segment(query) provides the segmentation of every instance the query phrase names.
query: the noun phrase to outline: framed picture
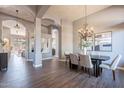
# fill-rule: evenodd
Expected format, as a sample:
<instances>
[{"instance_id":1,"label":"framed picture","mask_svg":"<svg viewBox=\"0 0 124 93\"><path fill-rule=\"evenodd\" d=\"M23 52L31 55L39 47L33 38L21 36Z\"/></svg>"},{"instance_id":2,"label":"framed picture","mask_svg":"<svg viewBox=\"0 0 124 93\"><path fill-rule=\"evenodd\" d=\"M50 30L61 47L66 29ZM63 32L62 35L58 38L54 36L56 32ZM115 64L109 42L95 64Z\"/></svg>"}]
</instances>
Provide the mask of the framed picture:
<instances>
[{"instance_id":1,"label":"framed picture","mask_svg":"<svg viewBox=\"0 0 124 93\"><path fill-rule=\"evenodd\" d=\"M96 51L100 51L111 52L112 50L112 32L111 31L109 32L96 33L94 37L94 42L95 40L94 45L94 50Z\"/></svg>"}]
</instances>

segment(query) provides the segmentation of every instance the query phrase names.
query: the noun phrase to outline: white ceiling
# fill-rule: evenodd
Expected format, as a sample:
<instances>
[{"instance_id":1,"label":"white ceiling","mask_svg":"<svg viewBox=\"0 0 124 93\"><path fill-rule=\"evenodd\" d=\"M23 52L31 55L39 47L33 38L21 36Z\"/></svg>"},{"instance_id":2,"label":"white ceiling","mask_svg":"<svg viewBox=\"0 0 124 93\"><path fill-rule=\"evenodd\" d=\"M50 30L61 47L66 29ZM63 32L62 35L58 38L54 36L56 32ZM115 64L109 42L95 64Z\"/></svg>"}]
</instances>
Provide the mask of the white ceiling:
<instances>
[{"instance_id":1,"label":"white ceiling","mask_svg":"<svg viewBox=\"0 0 124 93\"><path fill-rule=\"evenodd\" d=\"M44 16L44 18L51 18L56 20L56 19L60 20L61 19L66 19L72 21L76 20L84 16L84 5L52 5L47 11ZM34 22L34 19L36 15L37 11L37 8L40 6L34 5L35 6L31 5L0 5L0 12L13 16L17 16L16 11L18 8L19 12L18 17L29 21ZM89 15L99 11L105 8L109 7L109 5L88 5L87 14Z\"/></svg>"},{"instance_id":2,"label":"white ceiling","mask_svg":"<svg viewBox=\"0 0 124 93\"><path fill-rule=\"evenodd\" d=\"M84 5L53 5L55 6L51 6L47 11L44 16L44 17L48 18L47 17L55 19L60 19L58 20L62 19L66 19L72 21L76 20L82 17L84 17ZM99 11L106 8L110 6L111 5L88 5L87 8L87 15L89 15Z\"/></svg>"},{"instance_id":3,"label":"white ceiling","mask_svg":"<svg viewBox=\"0 0 124 93\"><path fill-rule=\"evenodd\" d=\"M124 26L122 25L124 21L124 8L123 4L122 6L112 5L114 6L108 5L88 5L88 10L87 10L89 17L88 19L90 23L94 26L99 27L103 27L107 26L105 27L114 26L114 28L116 24L116 26L120 24L121 24L121 28L122 27ZM52 5L54 6L50 6L50 7L46 12L43 18L49 18L49 17L53 19L58 19L60 21L62 19L64 19L72 21L79 19L84 16L84 6L78 5ZM17 8L19 11L19 17L26 20L33 22L34 20L35 15L36 17L36 10L38 6L34 5L36 6L31 5L29 6L30 5L24 6L26 5L21 6L15 5L17 6L13 5L8 5L4 6L0 5L0 12L10 15L15 16L17 16L15 11L16 11Z\"/></svg>"},{"instance_id":4,"label":"white ceiling","mask_svg":"<svg viewBox=\"0 0 124 93\"><path fill-rule=\"evenodd\" d=\"M4 6L0 5L0 12L13 16L17 17L15 16L17 16L16 10L19 10L18 17L32 22L34 21L34 19L36 12L36 6L32 6L18 5L2 5Z\"/></svg>"},{"instance_id":5,"label":"white ceiling","mask_svg":"<svg viewBox=\"0 0 124 93\"><path fill-rule=\"evenodd\" d=\"M89 16L88 19L89 24L90 24L95 27L97 28L104 29L114 29L112 28L116 29L115 28L119 29L124 28L124 6L122 5L117 5L119 6L115 5L114 5L112 6L111 6L103 10Z\"/></svg>"}]
</instances>

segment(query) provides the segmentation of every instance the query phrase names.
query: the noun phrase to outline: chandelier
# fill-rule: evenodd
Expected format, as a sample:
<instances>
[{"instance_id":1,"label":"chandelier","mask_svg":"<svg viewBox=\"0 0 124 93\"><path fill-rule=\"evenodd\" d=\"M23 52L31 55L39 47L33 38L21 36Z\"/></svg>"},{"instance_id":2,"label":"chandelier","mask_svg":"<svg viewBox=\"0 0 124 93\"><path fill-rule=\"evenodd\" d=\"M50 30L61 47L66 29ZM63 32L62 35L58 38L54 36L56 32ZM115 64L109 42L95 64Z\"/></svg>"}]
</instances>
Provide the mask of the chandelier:
<instances>
[{"instance_id":1,"label":"chandelier","mask_svg":"<svg viewBox=\"0 0 124 93\"><path fill-rule=\"evenodd\" d=\"M14 27L14 28L19 29L20 29L20 27L18 23L18 14L19 10L16 10L17 17L16 22L17 22L15 26Z\"/></svg>"},{"instance_id":2,"label":"chandelier","mask_svg":"<svg viewBox=\"0 0 124 93\"><path fill-rule=\"evenodd\" d=\"M88 23L87 22L87 6L85 4L84 9L84 24L83 25L78 31L81 37L81 39L83 39L85 41L89 40L88 39L88 37L92 37L94 32L93 29L93 27L89 27Z\"/></svg>"}]
</instances>

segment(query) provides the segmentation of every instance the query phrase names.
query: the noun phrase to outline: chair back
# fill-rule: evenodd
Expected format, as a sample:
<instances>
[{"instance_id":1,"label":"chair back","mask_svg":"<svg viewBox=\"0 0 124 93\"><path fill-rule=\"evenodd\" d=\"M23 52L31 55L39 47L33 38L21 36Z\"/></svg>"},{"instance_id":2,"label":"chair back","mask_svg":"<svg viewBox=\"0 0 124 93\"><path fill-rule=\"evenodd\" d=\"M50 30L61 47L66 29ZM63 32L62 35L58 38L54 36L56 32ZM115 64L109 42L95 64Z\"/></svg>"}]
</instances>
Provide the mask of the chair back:
<instances>
[{"instance_id":1,"label":"chair back","mask_svg":"<svg viewBox=\"0 0 124 93\"><path fill-rule=\"evenodd\" d=\"M114 70L117 68L117 64L118 65L121 58L121 55L117 55L114 59L111 64L111 69Z\"/></svg>"},{"instance_id":2,"label":"chair back","mask_svg":"<svg viewBox=\"0 0 124 93\"><path fill-rule=\"evenodd\" d=\"M73 54L70 54L70 59L72 64L79 65L79 61L77 55Z\"/></svg>"},{"instance_id":3,"label":"chair back","mask_svg":"<svg viewBox=\"0 0 124 93\"><path fill-rule=\"evenodd\" d=\"M79 59L80 66L81 66L89 68L93 68L93 65L91 59L89 55L85 55L79 54L79 57L80 61Z\"/></svg>"},{"instance_id":4,"label":"chair back","mask_svg":"<svg viewBox=\"0 0 124 93\"><path fill-rule=\"evenodd\" d=\"M69 51L65 51L64 54L65 55L69 55L71 53Z\"/></svg>"}]
</instances>

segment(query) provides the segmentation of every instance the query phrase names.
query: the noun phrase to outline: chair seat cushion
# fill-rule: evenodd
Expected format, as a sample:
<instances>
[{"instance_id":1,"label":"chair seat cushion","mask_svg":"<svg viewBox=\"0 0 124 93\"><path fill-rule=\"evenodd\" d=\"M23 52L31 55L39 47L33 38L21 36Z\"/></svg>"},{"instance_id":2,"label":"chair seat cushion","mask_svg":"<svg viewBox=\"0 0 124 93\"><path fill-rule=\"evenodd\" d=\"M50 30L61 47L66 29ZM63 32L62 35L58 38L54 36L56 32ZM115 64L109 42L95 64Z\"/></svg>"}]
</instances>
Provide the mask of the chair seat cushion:
<instances>
[{"instance_id":1,"label":"chair seat cushion","mask_svg":"<svg viewBox=\"0 0 124 93\"><path fill-rule=\"evenodd\" d=\"M102 61L102 65L103 64L111 65L112 61Z\"/></svg>"},{"instance_id":2,"label":"chair seat cushion","mask_svg":"<svg viewBox=\"0 0 124 93\"><path fill-rule=\"evenodd\" d=\"M110 65L106 64L103 64L103 63L99 66L102 68L110 69Z\"/></svg>"}]
</instances>

